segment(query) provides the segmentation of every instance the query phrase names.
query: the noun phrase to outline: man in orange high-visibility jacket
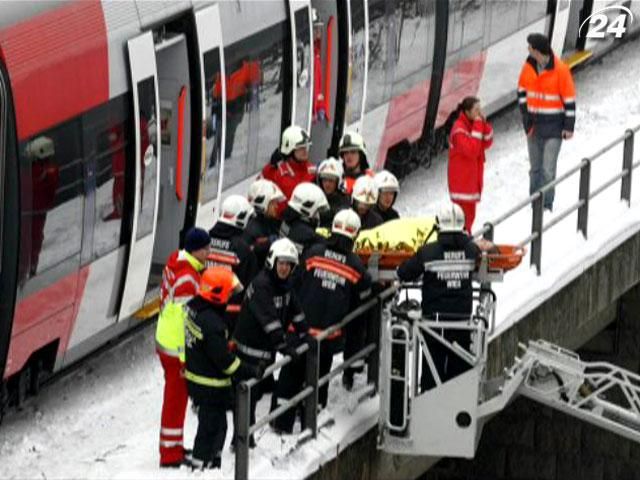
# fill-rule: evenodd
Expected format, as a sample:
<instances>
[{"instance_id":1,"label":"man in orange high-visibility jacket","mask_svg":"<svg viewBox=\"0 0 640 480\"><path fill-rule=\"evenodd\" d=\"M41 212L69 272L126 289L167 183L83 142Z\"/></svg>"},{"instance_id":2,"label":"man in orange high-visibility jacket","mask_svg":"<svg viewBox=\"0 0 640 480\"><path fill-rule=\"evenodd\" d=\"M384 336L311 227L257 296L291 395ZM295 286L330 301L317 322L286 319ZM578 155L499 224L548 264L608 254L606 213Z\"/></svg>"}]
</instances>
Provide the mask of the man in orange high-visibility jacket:
<instances>
[{"instance_id":1,"label":"man in orange high-visibility jacket","mask_svg":"<svg viewBox=\"0 0 640 480\"><path fill-rule=\"evenodd\" d=\"M156 348L165 376L165 383L162 409L159 450L161 467L178 467L184 462L183 429L188 396L186 381L183 374L185 358L184 316L183 305L196 295L200 280L200 273L204 269L209 250L210 240L209 235L204 229L192 228L187 233L185 239L185 248L171 254L164 269L160 294L161 308L156 331Z\"/></svg>"},{"instance_id":2,"label":"man in orange high-visibility jacket","mask_svg":"<svg viewBox=\"0 0 640 480\"><path fill-rule=\"evenodd\" d=\"M527 138L530 162L530 195L555 179L557 160L562 140L572 138L574 129L576 109L574 84L570 70L553 52L546 36L538 33L528 35L529 55L521 71L518 86L518 101ZM544 208L552 211L555 191L552 187L544 194Z\"/></svg>"}]
</instances>

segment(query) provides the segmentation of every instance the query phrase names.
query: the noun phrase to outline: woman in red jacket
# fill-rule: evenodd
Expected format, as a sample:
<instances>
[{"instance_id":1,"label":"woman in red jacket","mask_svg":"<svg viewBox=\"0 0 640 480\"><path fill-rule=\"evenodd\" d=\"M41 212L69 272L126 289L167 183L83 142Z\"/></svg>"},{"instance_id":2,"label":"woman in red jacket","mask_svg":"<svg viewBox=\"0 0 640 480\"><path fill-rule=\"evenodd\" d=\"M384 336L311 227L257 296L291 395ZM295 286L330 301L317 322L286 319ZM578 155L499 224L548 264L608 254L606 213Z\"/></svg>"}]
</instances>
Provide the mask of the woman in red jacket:
<instances>
[{"instance_id":1,"label":"woman in red jacket","mask_svg":"<svg viewBox=\"0 0 640 480\"><path fill-rule=\"evenodd\" d=\"M491 125L487 122L480 107L480 101L475 97L466 97L460 104L452 116L457 118L453 124L449 138L449 155L448 178L450 196L451 200L462 208L465 214L465 229L470 233L475 216L476 204L480 201L483 185L483 179L485 156L485 150L491 146L493 133Z\"/></svg>"}]
</instances>

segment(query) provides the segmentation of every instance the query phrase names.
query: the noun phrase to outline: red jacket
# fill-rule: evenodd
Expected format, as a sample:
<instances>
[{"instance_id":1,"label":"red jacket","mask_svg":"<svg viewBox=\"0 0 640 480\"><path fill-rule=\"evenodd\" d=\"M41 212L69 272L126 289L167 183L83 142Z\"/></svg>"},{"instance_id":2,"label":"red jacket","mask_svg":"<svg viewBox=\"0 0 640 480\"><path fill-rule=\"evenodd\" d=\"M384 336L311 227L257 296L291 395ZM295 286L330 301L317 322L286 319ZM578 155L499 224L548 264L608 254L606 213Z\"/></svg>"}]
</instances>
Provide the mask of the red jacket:
<instances>
[{"instance_id":1,"label":"red jacket","mask_svg":"<svg viewBox=\"0 0 640 480\"><path fill-rule=\"evenodd\" d=\"M197 259L184 250L176 250L171 254L163 271L160 293L161 308L163 308L168 301L184 304L197 294L200 278L200 272L205 268Z\"/></svg>"},{"instance_id":2,"label":"red jacket","mask_svg":"<svg viewBox=\"0 0 640 480\"><path fill-rule=\"evenodd\" d=\"M310 161L301 162L291 159L284 159L279 161L276 165L270 163L265 166L262 171L262 177L275 183L289 200L295 187L299 184L305 182L315 182L315 167Z\"/></svg>"},{"instance_id":3,"label":"red jacket","mask_svg":"<svg viewBox=\"0 0 640 480\"><path fill-rule=\"evenodd\" d=\"M492 127L488 122L480 120L471 121L463 111L453 125L449 140L450 145L449 150L448 176L450 196L452 201L469 201L476 202L480 200L483 187L483 177L485 157L485 150L491 146L493 133Z\"/></svg>"}]
</instances>

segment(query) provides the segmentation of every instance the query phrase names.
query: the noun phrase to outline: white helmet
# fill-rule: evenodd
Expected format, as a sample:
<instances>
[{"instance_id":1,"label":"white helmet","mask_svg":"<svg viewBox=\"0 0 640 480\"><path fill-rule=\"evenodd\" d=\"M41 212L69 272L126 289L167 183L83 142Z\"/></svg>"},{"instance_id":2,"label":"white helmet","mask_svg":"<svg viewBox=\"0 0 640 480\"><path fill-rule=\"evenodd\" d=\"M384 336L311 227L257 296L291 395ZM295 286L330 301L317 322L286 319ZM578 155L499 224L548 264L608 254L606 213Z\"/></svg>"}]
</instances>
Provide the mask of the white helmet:
<instances>
[{"instance_id":1,"label":"white helmet","mask_svg":"<svg viewBox=\"0 0 640 480\"><path fill-rule=\"evenodd\" d=\"M247 194L247 198L255 210L264 213L267 209L271 201L283 201L287 199L279 187L272 181L265 179L258 179L252 183Z\"/></svg>"},{"instance_id":2,"label":"white helmet","mask_svg":"<svg viewBox=\"0 0 640 480\"><path fill-rule=\"evenodd\" d=\"M351 209L344 209L335 214L332 224L332 233L342 235L352 240L356 238L361 227L361 222L357 213Z\"/></svg>"},{"instance_id":3,"label":"white helmet","mask_svg":"<svg viewBox=\"0 0 640 480\"><path fill-rule=\"evenodd\" d=\"M395 175L390 172L386 170L382 170L376 174L374 178L378 191L379 192L386 192L388 191L398 193L399 191L399 183Z\"/></svg>"},{"instance_id":4,"label":"white helmet","mask_svg":"<svg viewBox=\"0 0 640 480\"><path fill-rule=\"evenodd\" d=\"M443 233L448 232L461 232L464 230L465 218L464 213L461 207L454 203L446 203L440 207L439 211L436 217L436 221L439 228L439 232Z\"/></svg>"},{"instance_id":5,"label":"white helmet","mask_svg":"<svg viewBox=\"0 0 640 480\"><path fill-rule=\"evenodd\" d=\"M266 265L268 269L273 269L277 260L289 262L298 265L298 251L294 243L287 238L281 238L272 243L269 250L266 261Z\"/></svg>"},{"instance_id":6,"label":"white helmet","mask_svg":"<svg viewBox=\"0 0 640 480\"><path fill-rule=\"evenodd\" d=\"M294 125L286 128L282 134L281 139L280 151L282 155L287 156L291 154L295 149L303 147L308 149L311 144L311 139L309 134L299 126Z\"/></svg>"},{"instance_id":7,"label":"white helmet","mask_svg":"<svg viewBox=\"0 0 640 480\"><path fill-rule=\"evenodd\" d=\"M363 155L367 156L366 146L363 137L357 132L352 131L350 132L345 132L340 141L339 148L339 153L350 151L360 151Z\"/></svg>"},{"instance_id":8,"label":"white helmet","mask_svg":"<svg viewBox=\"0 0 640 480\"><path fill-rule=\"evenodd\" d=\"M321 211L329 210L329 205L325 195L321 189L314 183L304 182L297 185L293 191L288 204L289 207L300 214L303 218L311 220L313 219L317 220Z\"/></svg>"},{"instance_id":9,"label":"white helmet","mask_svg":"<svg viewBox=\"0 0 640 480\"><path fill-rule=\"evenodd\" d=\"M374 205L377 203L378 195L378 189L374 180L370 175L362 175L355 180L352 192L352 199L364 204L370 205Z\"/></svg>"},{"instance_id":10,"label":"white helmet","mask_svg":"<svg viewBox=\"0 0 640 480\"><path fill-rule=\"evenodd\" d=\"M38 160L42 160L51 157L55 154L55 148L54 143L52 139L46 136L39 136L28 143L26 147L26 155L30 158Z\"/></svg>"},{"instance_id":11,"label":"white helmet","mask_svg":"<svg viewBox=\"0 0 640 480\"><path fill-rule=\"evenodd\" d=\"M317 175L318 179L332 179L337 180L338 184L342 181L344 173L343 163L333 157L329 157L320 163L317 169Z\"/></svg>"},{"instance_id":12,"label":"white helmet","mask_svg":"<svg viewBox=\"0 0 640 480\"><path fill-rule=\"evenodd\" d=\"M254 215L254 210L253 208L246 198L240 195L231 195L223 201L218 221L238 228L244 229L252 216Z\"/></svg>"}]
</instances>

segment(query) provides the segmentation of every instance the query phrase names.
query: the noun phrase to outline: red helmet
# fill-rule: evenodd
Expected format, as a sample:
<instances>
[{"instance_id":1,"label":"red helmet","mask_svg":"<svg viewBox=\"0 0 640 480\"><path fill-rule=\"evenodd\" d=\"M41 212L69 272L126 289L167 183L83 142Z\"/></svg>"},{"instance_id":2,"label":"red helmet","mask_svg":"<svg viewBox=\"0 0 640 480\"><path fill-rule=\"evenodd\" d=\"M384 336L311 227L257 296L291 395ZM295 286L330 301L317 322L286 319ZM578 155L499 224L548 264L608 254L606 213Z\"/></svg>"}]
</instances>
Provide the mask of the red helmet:
<instances>
[{"instance_id":1,"label":"red helmet","mask_svg":"<svg viewBox=\"0 0 640 480\"><path fill-rule=\"evenodd\" d=\"M199 296L212 303L222 305L227 303L233 294L242 290L242 285L235 274L228 268L221 266L215 266L206 269L202 274L198 291Z\"/></svg>"}]
</instances>

